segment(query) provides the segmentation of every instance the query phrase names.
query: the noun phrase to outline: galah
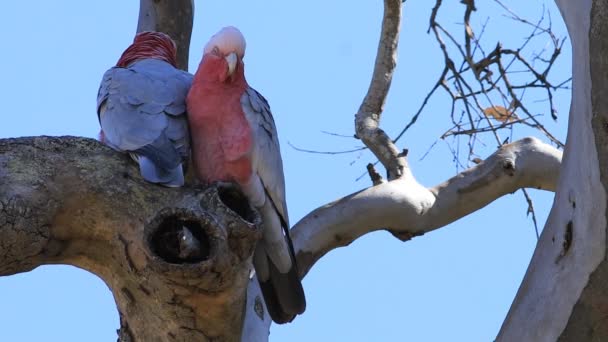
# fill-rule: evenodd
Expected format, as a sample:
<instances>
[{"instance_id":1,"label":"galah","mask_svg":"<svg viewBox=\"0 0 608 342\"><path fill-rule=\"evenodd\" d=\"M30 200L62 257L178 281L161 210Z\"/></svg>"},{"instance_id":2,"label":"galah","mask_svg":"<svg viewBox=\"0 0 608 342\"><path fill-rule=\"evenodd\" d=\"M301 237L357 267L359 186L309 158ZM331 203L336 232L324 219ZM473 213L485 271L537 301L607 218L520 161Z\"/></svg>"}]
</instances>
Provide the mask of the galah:
<instances>
[{"instance_id":1,"label":"galah","mask_svg":"<svg viewBox=\"0 0 608 342\"><path fill-rule=\"evenodd\" d=\"M268 103L264 97L248 85L244 73L245 39L239 30L233 27L226 27L213 36L204 48L203 56L187 97L187 109L192 138L192 156L197 177L204 182L233 182L238 184L250 203L261 212L263 224L263 237L256 247L253 258L253 262L269 314L276 323L290 322L305 310L305 296L298 274L293 248L289 236L289 223L286 202L283 168L276 128Z\"/></svg>"},{"instance_id":2,"label":"galah","mask_svg":"<svg viewBox=\"0 0 608 342\"><path fill-rule=\"evenodd\" d=\"M185 98L192 82L192 75L176 68L176 45L169 36L160 32L143 32L136 35L132 44L123 53L116 66L108 70L103 76L98 93L97 104L98 117L101 125L100 140L116 150L126 152L139 163L140 173L145 180L170 187L178 187L184 185L184 169L189 157L190 141L187 123Z\"/></svg>"}]
</instances>

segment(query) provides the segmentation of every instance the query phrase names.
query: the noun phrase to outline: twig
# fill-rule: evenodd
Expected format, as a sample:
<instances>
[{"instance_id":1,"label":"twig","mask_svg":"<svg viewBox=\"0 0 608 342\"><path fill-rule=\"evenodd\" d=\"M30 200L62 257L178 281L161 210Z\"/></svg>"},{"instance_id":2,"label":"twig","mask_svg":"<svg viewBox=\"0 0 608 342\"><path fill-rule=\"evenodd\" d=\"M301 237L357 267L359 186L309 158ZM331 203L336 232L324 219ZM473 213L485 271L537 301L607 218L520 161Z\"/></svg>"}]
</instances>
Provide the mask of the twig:
<instances>
[{"instance_id":1,"label":"twig","mask_svg":"<svg viewBox=\"0 0 608 342\"><path fill-rule=\"evenodd\" d=\"M463 0L463 37L461 41L438 21L442 0L436 0L431 12L428 33L432 32L444 57L444 64L441 76L424 98L423 103L397 136L396 141L401 138L416 122L422 114L427 104L438 88L442 88L452 99L450 114L454 127L441 137L453 136L467 136L468 160L474 155L476 146L481 142L478 135L489 132L500 147L504 138L498 134L498 130L509 129L511 139L513 134L513 128L520 124L528 126L540 131L559 147L563 147L563 143L547 130L543 124L528 109L524 102L524 97L529 89L541 89L546 92L548 103L548 112L555 120L557 112L553 104L554 91L568 88L568 81L556 84L549 80L549 74L561 52L565 39L558 38L551 29L551 17L544 8L541 16L535 23L517 15L498 0L494 0L507 12L507 17L532 28L518 48L504 48L499 42L488 54L481 46L481 39L488 23L487 19L482 25L481 33L476 35L471 21L476 9L474 0ZM524 58L524 50L534 38L542 36L549 37L552 49L545 48L530 59ZM495 108L500 102L507 111L504 122L497 122L487 114L487 108ZM512 84L507 75L515 69L526 72L521 76L532 78L521 82L518 77L518 84ZM460 140L455 139L456 146L450 149L457 160L461 151ZM522 111L516 120L509 119L517 110ZM539 68L537 62L543 64ZM527 102L538 100L534 98Z\"/></svg>"},{"instance_id":2,"label":"twig","mask_svg":"<svg viewBox=\"0 0 608 342\"><path fill-rule=\"evenodd\" d=\"M314 154L321 154L332 155L345 154L360 151L367 149L367 147L361 147L353 149L348 150L336 151L322 151L312 150L300 148L294 145L290 142L288 140L288 145L294 149L300 152L304 152Z\"/></svg>"},{"instance_id":3,"label":"twig","mask_svg":"<svg viewBox=\"0 0 608 342\"><path fill-rule=\"evenodd\" d=\"M378 185L384 183L384 181L382 177L376 170L373 163L368 163L367 166L367 170L371 180L372 180L373 185Z\"/></svg>"},{"instance_id":4,"label":"twig","mask_svg":"<svg viewBox=\"0 0 608 342\"><path fill-rule=\"evenodd\" d=\"M528 205L527 211L527 215L532 215L532 219L534 226L537 239L538 240L540 235L539 234L538 226L534 208L532 199L525 188L521 189L525 197L526 201Z\"/></svg>"}]
</instances>

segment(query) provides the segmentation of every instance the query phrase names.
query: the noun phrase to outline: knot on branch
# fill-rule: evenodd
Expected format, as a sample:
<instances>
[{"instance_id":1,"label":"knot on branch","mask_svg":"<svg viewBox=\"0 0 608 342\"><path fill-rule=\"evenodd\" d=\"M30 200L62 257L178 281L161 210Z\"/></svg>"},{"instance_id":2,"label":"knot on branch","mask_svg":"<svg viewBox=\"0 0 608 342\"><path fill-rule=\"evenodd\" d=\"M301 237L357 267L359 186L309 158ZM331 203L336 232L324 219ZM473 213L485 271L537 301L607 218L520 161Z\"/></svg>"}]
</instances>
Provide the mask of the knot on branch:
<instances>
[{"instance_id":1,"label":"knot on branch","mask_svg":"<svg viewBox=\"0 0 608 342\"><path fill-rule=\"evenodd\" d=\"M239 216L248 223L252 224L261 222L260 218L250 205L246 197L237 186L231 183L226 183L217 186L217 194L222 204Z\"/></svg>"},{"instance_id":2,"label":"knot on branch","mask_svg":"<svg viewBox=\"0 0 608 342\"><path fill-rule=\"evenodd\" d=\"M198 263L206 261L216 252L221 234L220 230L216 228L212 218L203 212L196 212L188 209L180 208L165 208L159 212L155 218L150 222L146 228L146 232L147 242L152 253L166 262L174 264L193 263Z\"/></svg>"},{"instance_id":3,"label":"knot on branch","mask_svg":"<svg viewBox=\"0 0 608 342\"><path fill-rule=\"evenodd\" d=\"M390 233L396 238L403 242L409 241L415 237L421 236L425 234L425 232L423 231L416 231L412 232L406 231L401 231L390 229L385 229Z\"/></svg>"},{"instance_id":4,"label":"knot on branch","mask_svg":"<svg viewBox=\"0 0 608 342\"><path fill-rule=\"evenodd\" d=\"M242 262L251 257L261 233L257 227L261 221L259 214L250 206L246 198L235 185L222 183L213 185L193 196L188 196L175 206L161 209L144 228L145 243L151 257L150 267L176 282L188 286L194 285L207 291L220 291L232 282L238 270L243 269Z\"/></svg>"},{"instance_id":5,"label":"knot on branch","mask_svg":"<svg viewBox=\"0 0 608 342\"><path fill-rule=\"evenodd\" d=\"M503 171L509 176L513 177L515 174L516 170L514 160L510 158L508 158L503 161L502 166Z\"/></svg>"}]
</instances>

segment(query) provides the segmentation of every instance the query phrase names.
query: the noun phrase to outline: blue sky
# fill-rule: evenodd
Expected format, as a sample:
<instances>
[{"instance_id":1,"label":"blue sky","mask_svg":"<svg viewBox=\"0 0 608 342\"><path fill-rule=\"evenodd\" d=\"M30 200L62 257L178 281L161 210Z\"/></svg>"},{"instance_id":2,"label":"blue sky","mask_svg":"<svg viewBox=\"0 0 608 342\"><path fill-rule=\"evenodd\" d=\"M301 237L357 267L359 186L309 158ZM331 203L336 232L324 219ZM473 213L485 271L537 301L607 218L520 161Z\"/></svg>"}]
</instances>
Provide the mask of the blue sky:
<instances>
[{"instance_id":1,"label":"blue sky","mask_svg":"<svg viewBox=\"0 0 608 342\"><path fill-rule=\"evenodd\" d=\"M521 192L509 195L443 229L402 244L385 231L367 235L347 247L328 253L304 279L308 310L291 324L272 327L270 341L490 341L495 337L524 274L537 240ZM368 162L376 160L368 151L333 156L297 152L286 143L313 150L345 150L361 145L354 138L330 136L325 131L353 136L353 117L368 87L376 49L382 13L381 1L314 0L302 2L268 0L263 3L251 1L197 1L190 57L190 72L194 72L208 37L227 24L239 27L247 38L246 73L249 83L269 99L279 131L287 183L288 205L292 224L316 207L370 185L368 177L357 180ZM4 33L1 61L4 66L0 93L3 123L0 127L0 137L43 135L72 135L94 137L98 130L95 104L98 85L104 71L113 65L132 40L137 23L138 1L46 1L7 1L0 12L0 27ZM25 274L0 278L0 341L114 341L119 323L111 292L98 277L70 266L44 266ZM425 34L433 2L408 0L405 6L398 65L381 126L394 137L411 117L440 74L443 60L432 36ZM408 148L410 164L419 182L430 187L445 180L457 173L448 144L440 139L425 159L420 159L450 126L447 96L437 95L414 127L399 142L399 148ZM485 36L491 50L497 40L518 44L529 30L502 17L494 3L483 2L472 23L479 26L491 15ZM529 104L535 113L544 113L543 122L564 140L569 106L569 92L561 92L556 101L559 118L556 124L550 120L544 103ZM440 16L461 37L462 5L457 1L446 2ZM535 20L541 15L543 2L518 0L508 2L521 15ZM541 228L551 206L553 195L531 190ZM561 61L556 66L557 79L566 79L570 73L570 49L568 41ZM564 36L566 31L553 2L547 2L557 35ZM495 150L496 144L488 135L478 153L484 158ZM533 135L547 141L535 131L517 127L514 138ZM536 41L534 48L543 49L543 41Z\"/></svg>"}]
</instances>

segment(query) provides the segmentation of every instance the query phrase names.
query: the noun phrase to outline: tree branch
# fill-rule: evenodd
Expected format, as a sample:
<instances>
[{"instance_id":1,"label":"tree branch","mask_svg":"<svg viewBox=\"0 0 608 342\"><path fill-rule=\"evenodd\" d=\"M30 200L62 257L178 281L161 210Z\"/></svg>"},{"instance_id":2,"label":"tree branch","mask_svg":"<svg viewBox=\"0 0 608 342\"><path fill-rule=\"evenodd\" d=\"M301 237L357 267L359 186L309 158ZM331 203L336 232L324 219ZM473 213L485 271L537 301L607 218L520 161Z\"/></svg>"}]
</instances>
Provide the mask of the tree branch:
<instances>
[{"instance_id":1,"label":"tree branch","mask_svg":"<svg viewBox=\"0 0 608 342\"><path fill-rule=\"evenodd\" d=\"M459 167L473 161L478 156L476 152L483 136L489 136L499 145L503 144L505 137L501 136L505 129L512 135L513 129L522 125L536 129L546 136L557 146L564 147L563 143L542 124L542 114L533 114L530 110L531 103L541 99L545 96L548 104L545 113L550 113L553 119L557 119L557 112L552 101L559 90L567 89L568 80L559 82L553 80L552 72L561 53L565 39L558 38L552 30L550 13L544 10L537 21L533 22L519 16L507 7L499 0L493 0L505 11L505 15L518 24L524 25L530 31L515 47L507 48L498 40L493 44L496 48L487 51L483 46L484 34L489 26L487 18L478 31L473 23L473 14L479 12L475 0L462 0L462 33L460 37L440 20L439 15L443 1L435 0L435 5L431 12L428 33L432 32L444 59L441 74L409 121L393 141L397 142L414 125L422 114L432 96L441 88L451 99L449 115L453 126L442 135L441 139L452 136L452 141L458 146L464 140L468 148L463 149L455 148L453 152L455 164ZM539 40L543 40L541 52L532 50ZM445 13L451 22L456 14Z\"/></svg>"},{"instance_id":2,"label":"tree branch","mask_svg":"<svg viewBox=\"0 0 608 342\"><path fill-rule=\"evenodd\" d=\"M210 187L206 189L181 188L171 189L147 183L141 178L135 165L126 155L120 154L91 139L68 137L59 138L37 137L0 140L0 277L28 271L45 264L69 264L88 270L102 278L113 292L121 318L121 339L137 341L173 340L202 341L221 340L232 341L239 340L243 318L246 289L249 284L252 251L261 234L255 225L261 221L240 192L229 187ZM195 253L182 254L180 234L186 228L189 239L196 239Z\"/></svg>"},{"instance_id":3,"label":"tree branch","mask_svg":"<svg viewBox=\"0 0 608 342\"><path fill-rule=\"evenodd\" d=\"M355 117L355 123L356 137L362 140L365 144L376 156L388 171L391 179L403 176L408 169L406 159L401 155L399 150L385 132L379 127L384 105L391 83L394 70L396 66L397 50L401 17L402 0L384 0L384 15L378 49L372 79L367 93Z\"/></svg>"},{"instance_id":4,"label":"tree branch","mask_svg":"<svg viewBox=\"0 0 608 342\"><path fill-rule=\"evenodd\" d=\"M188 67L189 48L193 22L194 8L194 0L140 0L140 8L137 32L148 31L157 31L166 33L173 38L177 45L178 68L187 71Z\"/></svg>"},{"instance_id":5,"label":"tree branch","mask_svg":"<svg viewBox=\"0 0 608 342\"><path fill-rule=\"evenodd\" d=\"M534 138L527 138L505 145L486 160L443 183L428 189L419 184L411 177L402 178L365 189L314 210L302 219L293 227L291 232L302 278L308 272L315 262L328 252L336 248L346 246L362 235L376 230L387 229L400 239L404 241L446 225L487 205L499 197L525 187L530 187L552 191L555 190L562 153L556 149Z\"/></svg>"}]
</instances>

